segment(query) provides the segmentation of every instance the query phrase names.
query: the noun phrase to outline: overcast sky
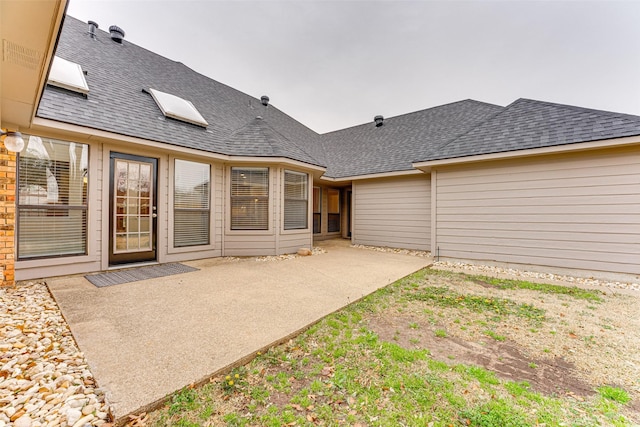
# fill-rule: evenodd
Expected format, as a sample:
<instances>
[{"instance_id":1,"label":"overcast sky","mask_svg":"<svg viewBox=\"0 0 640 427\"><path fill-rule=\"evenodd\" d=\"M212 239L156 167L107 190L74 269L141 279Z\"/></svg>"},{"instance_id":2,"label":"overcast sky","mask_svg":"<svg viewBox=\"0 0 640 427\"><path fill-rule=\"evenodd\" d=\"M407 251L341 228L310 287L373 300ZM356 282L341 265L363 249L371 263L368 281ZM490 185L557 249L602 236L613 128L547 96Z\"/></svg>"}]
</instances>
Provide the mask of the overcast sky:
<instances>
[{"instance_id":1,"label":"overcast sky","mask_svg":"<svg viewBox=\"0 0 640 427\"><path fill-rule=\"evenodd\" d=\"M389 117L469 98L505 106L521 97L640 115L640 1L561 2L483 1L194 1L70 0L68 14L84 21L94 20L105 30L114 23L125 31L127 40L169 58L180 62L203 74L255 97L268 94L273 105L320 133L369 122L377 113Z\"/></svg>"}]
</instances>

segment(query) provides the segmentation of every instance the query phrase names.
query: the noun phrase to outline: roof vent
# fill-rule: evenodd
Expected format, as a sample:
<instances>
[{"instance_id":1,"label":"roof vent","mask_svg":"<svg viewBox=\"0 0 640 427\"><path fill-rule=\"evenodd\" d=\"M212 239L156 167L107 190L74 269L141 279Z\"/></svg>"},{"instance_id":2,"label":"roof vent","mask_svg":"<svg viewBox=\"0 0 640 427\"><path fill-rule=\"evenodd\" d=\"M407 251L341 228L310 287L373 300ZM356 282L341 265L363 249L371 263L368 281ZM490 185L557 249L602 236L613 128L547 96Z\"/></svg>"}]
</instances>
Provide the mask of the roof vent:
<instances>
[{"instance_id":1,"label":"roof vent","mask_svg":"<svg viewBox=\"0 0 640 427\"><path fill-rule=\"evenodd\" d=\"M95 39L96 37L96 29L100 28L97 22L89 20L91 21L88 21L89 27L89 34L91 38Z\"/></svg>"},{"instance_id":2,"label":"roof vent","mask_svg":"<svg viewBox=\"0 0 640 427\"><path fill-rule=\"evenodd\" d=\"M125 32L120 27L113 25L109 27L111 38L111 39L116 42L121 44L125 36Z\"/></svg>"},{"instance_id":3,"label":"roof vent","mask_svg":"<svg viewBox=\"0 0 640 427\"><path fill-rule=\"evenodd\" d=\"M261 101L262 105L267 106L268 106L270 100L268 96L264 95L261 97Z\"/></svg>"},{"instance_id":4,"label":"roof vent","mask_svg":"<svg viewBox=\"0 0 640 427\"><path fill-rule=\"evenodd\" d=\"M383 124L384 118L382 115L378 115L374 117L375 126L377 127L381 127Z\"/></svg>"}]
</instances>

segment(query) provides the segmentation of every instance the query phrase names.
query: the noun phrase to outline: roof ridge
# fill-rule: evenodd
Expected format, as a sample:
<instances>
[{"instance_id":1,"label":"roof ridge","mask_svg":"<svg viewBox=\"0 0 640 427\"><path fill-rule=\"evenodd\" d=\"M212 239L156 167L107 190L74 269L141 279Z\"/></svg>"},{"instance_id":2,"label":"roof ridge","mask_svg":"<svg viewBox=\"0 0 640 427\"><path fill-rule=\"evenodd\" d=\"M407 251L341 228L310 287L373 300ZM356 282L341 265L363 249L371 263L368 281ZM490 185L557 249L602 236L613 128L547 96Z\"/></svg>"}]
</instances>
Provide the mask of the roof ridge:
<instances>
[{"instance_id":1,"label":"roof ridge","mask_svg":"<svg viewBox=\"0 0 640 427\"><path fill-rule=\"evenodd\" d=\"M463 103L470 102L491 106L504 108L502 106L472 99L468 98L466 99L460 100L447 103L430 107L415 111L404 113L389 117L385 117L385 120L397 119L397 118L414 115L414 114L423 113L430 110L440 109L441 108ZM336 130L320 134L319 133L320 137L344 131L362 126L365 126L374 122L365 122L360 124Z\"/></svg>"},{"instance_id":2,"label":"roof ridge","mask_svg":"<svg viewBox=\"0 0 640 427\"><path fill-rule=\"evenodd\" d=\"M272 135L263 135L266 137L266 141L274 153L276 148L280 149L283 147L278 147L273 144L270 137L273 136L278 140L283 142L292 144L297 149L314 161L320 166L324 166L321 161L317 159L297 143L280 132L272 126L270 124L266 119L260 116L257 116L242 126L232 131L227 138L229 142L231 138L238 134L243 130L249 128L253 125L258 127L260 132L263 133L267 131L272 133ZM288 157L285 153L284 157Z\"/></svg>"},{"instance_id":3,"label":"roof ridge","mask_svg":"<svg viewBox=\"0 0 640 427\"><path fill-rule=\"evenodd\" d=\"M576 106L575 105L558 103L554 102L537 100L529 98L519 98L511 104L512 105L520 101L531 102L557 107L565 108L582 112L593 112L615 117L626 117L631 118L636 120L640 120L640 116L635 115L626 113L620 113L611 111L592 108Z\"/></svg>"},{"instance_id":4,"label":"roof ridge","mask_svg":"<svg viewBox=\"0 0 640 427\"><path fill-rule=\"evenodd\" d=\"M490 120L503 113L510 107L514 105L518 100L516 100L510 104L493 114L489 115L486 119L481 121L476 125L465 131L455 136L448 141L432 149L431 152L438 152L447 146L453 143L464 136L468 134ZM413 161L414 163L422 160L421 159L417 159ZM493 105L492 103L487 105Z\"/></svg>"}]
</instances>

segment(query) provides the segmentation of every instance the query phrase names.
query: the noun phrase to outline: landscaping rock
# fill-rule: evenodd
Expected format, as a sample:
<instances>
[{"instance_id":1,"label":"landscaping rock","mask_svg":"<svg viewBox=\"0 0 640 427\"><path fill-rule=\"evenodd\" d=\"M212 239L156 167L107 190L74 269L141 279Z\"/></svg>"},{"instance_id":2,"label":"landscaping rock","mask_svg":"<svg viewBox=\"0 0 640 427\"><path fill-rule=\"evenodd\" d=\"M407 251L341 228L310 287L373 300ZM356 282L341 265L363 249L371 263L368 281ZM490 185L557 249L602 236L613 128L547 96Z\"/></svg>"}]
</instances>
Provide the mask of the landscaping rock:
<instances>
[{"instance_id":1,"label":"landscaping rock","mask_svg":"<svg viewBox=\"0 0 640 427\"><path fill-rule=\"evenodd\" d=\"M96 387L84 355L80 352L60 311L43 282L23 282L12 288L0 288L0 376L0 427L72 426L82 420L82 425L103 426L108 419L110 411L103 394ZM82 408L89 408L83 413Z\"/></svg>"}]
</instances>

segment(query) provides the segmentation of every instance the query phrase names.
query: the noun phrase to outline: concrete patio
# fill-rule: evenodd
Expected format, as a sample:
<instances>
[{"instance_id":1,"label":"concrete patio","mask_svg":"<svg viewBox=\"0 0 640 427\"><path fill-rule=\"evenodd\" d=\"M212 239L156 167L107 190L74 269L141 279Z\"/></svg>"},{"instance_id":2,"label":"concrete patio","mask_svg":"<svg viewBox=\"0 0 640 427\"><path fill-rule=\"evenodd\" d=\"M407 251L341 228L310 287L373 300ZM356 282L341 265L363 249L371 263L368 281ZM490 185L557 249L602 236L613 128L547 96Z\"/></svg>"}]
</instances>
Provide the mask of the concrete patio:
<instances>
[{"instance_id":1,"label":"concrete patio","mask_svg":"<svg viewBox=\"0 0 640 427\"><path fill-rule=\"evenodd\" d=\"M201 269L194 272L101 288L97 288L81 276L48 279L47 283L62 311L80 348L84 352L98 383L104 390L118 418L149 408L169 394L189 384L207 379L211 375L295 334L321 318L394 281L428 265L430 258L353 248L343 241L330 241L321 245L328 251L322 254L285 260L258 262L254 259L209 259L184 263Z\"/></svg>"}]
</instances>

